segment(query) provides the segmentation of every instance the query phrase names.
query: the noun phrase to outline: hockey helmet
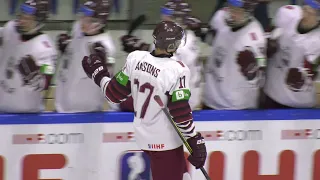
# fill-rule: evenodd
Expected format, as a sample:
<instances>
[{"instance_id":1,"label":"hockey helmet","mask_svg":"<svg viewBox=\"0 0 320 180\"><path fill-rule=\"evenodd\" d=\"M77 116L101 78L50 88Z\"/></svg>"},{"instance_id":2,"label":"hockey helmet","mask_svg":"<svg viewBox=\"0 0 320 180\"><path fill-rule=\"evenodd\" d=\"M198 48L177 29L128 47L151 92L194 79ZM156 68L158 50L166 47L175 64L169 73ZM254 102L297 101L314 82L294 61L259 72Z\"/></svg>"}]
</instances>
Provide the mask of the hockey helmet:
<instances>
[{"instance_id":1,"label":"hockey helmet","mask_svg":"<svg viewBox=\"0 0 320 180\"><path fill-rule=\"evenodd\" d=\"M253 11L258 3L258 0L228 0L227 3L228 8L227 9L228 11L226 19L228 25L232 27L235 27L240 26L244 23L248 21L249 18L250 20Z\"/></svg>"},{"instance_id":2,"label":"hockey helmet","mask_svg":"<svg viewBox=\"0 0 320 180\"><path fill-rule=\"evenodd\" d=\"M156 48L164 50L169 53L174 53L178 48L181 44L186 42L186 38L184 29L179 25L177 23L170 21L161 21L156 27L153 32L154 43Z\"/></svg>"},{"instance_id":3,"label":"hockey helmet","mask_svg":"<svg viewBox=\"0 0 320 180\"><path fill-rule=\"evenodd\" d=\"M88 0L90 1L86 1L80 8L80 11L81 15L87 17L91 17L94 19L95 19L101 23L101 24L106 25L109 15L110 10L112 5L110 0Z\"/></svg>"},{"instance_id":4,"label":"hockey helmet","mask_svg":"<svg viewBox=\"0 0 320 180\"><path fill-rule=\"evenodd\" d=\"M17 20L18 21L17 25L17 29L19 33L26 34L31 34L37 31L43 27L44 25L44 21L48 18L49 10L49 4L48 0L26 0L20 7L20 12L19 16ZM34 19L35 21L32 20Z\"/></svg>"},{"instance_id":5,"label":"hockey helmet","mask_svg":"<svg viewBox=\"0 0 320 180\"><path fill-rule=\"evenodd\" d=\"M304 0L304 4L309 6L317 10L320 10L320 1L318 0Z\"/></svg>"},{"instance_id":6,"label":"hockey helmet","mask_svg":"<svg viewBox=\"0 0 320 180\"><path fill-rule=\"evenodd\" d=\"M191 8L189 4L183 0L169 0L168 2L161 7L161 12L162 18L163 20L167 20L171 19L178 23L182 25L187 17L189 17L191 13Z\"/></svg>"}]
</instances>

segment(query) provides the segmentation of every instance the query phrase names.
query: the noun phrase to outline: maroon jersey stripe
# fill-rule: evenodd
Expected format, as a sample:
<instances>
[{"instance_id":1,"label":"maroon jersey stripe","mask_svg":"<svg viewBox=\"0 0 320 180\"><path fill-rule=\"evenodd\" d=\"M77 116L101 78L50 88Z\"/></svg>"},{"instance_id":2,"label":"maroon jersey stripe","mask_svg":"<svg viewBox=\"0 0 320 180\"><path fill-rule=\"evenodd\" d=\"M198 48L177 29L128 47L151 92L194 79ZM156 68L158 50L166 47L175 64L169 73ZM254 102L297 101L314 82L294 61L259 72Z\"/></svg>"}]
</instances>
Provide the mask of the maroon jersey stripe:
<instances>
[{"instance_id":1,"label":"maroon jersey stripe","mask_svg":"<svg viewBox=\"0 0 320 180\"><path fill-rule=\"evenodd\" d=\"M130 86L130 81L129 81L127 86L124 86L118 83L115 78L112 78L112 79L109 83L106 89L105 93L106 97L108 97L110 101L114 102L115 103L119 103L125 99L127 98L131 91Z\"/></svg>"},{"instance_id":2,"label":"maroon jersey stripe","mask_svg":"<svg viewBox=\"0 0 320 180\"><path fill-rule=\"evenodd\" d=\"M191 110L188 100L179 101L173 102L172 103L171 98L170 96L168 103L167 108L168 106L169 111L172 116L174 121L177 123L179 123L192 119Z\"/></svg>"}]
</instances>

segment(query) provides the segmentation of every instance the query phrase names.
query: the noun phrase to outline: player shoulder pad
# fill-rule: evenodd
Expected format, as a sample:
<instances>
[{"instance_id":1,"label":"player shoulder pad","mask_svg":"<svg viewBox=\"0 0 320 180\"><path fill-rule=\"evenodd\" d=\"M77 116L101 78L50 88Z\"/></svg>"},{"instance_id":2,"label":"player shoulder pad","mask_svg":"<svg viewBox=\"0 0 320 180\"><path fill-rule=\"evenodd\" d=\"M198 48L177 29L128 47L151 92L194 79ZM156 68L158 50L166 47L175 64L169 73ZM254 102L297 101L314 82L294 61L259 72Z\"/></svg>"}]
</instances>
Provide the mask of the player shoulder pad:
<instances>
[{"instance_id":1,"label":"player shoulder pad","mask_svg":"<svg viewBox=\"0 0 320 180\"><path fill-rule=\"evenodd\" d=\"M226 8L221 8L223 9L219 9L216 13L215 12L211 20L210 21L210 27L215 30L217 30L224 26L226 26L225 18L226 16Z\"/></svg>"},{"instance_id":2,"label":"player shoulder pad","mask_svg":"<svg viewBox=\"0 0 320 180\"><path fill-rule=\"evenodd\" d=\"M35 41L36 46L37 50L41 52L42 51L51 51L55 52L56 50L55 44L54 44L52 40L49 36L50 35L44 34L42 34L33 39L31 40Z\"/></svg>"},{"instance_id":3,"label":"player shoulder pad","mask_svg":"<svg viewBox=\"0 0 320 180\"><path fill-rule=\"evenodd\" d=\"M35 41L34 43L34 47L38 50L33 52L37 54L34 54L34 55L37 59L41 60L45 60L45 61L49 60L51 61L55 61L57 57L57 51L55 45L51 39L47 34L43 34L31 40Z\"/></svg>"},{"instance_id":4,"label":"player shoulder pad","mask_svg":"<svg viewBox=\"0 0 320 180\"><path fill-rule=\"evenodd\" d=\"M183 62L179 60L175 60L177 61L172 61L170 65L171 69L174 69L172 70L176 73L174 74L180 74L187 73L189 72L190 74L190 70L188 66Z\"/></svg>"},{"instance_id":5,"label":"player shoulder pad","mask_svg":"<svg viewBox=\"0 0 320 180\"><path fill-rule=\"evenodd\" d=\"M253 25L251 31L250 30L249 34L251 41L258 42L264 42L266 41L265 34L264 30L261 24L260 24L256 19L253 24L251 25Z\"/></svg>"},{"instance_id":6,"label":"player shoulder pad","mask_svg":"<svg viewBox=\"0 0 320 180\"><path fill-rule=\"evenodd\" d=\"M139 61L145 57L147 55L151 53L147 51L141 51L137 50L135 51L134 51L128 54L126 61L127 64L129 65L133 64L131 65L135 64L135 62Z\"/></svg>"},{"instance_id":7,"label":"player shoulder pad","mask_svg":"<svg viewBox=\"0 0 320 180\"><path fill-rule=\"evenodd\" d=\"M14 33L18 34L16 30L16 22L15 20L11 20L6 23L5 24L3 27L3 36L6 37L10 38L12 34L13 33Z\"/></svg>"},{"instance_id":8,"label":"player shoulder pad","mask_svg":"<svg viewBox=\"0 0 320 180\"><path fill-rule=\"evenodd\" d=\"M302 10L300 6L294 5L285 5L278 9L278 11L277 11L274 19L274 23L276 27L283 28L289 27L291 23L294 23L301 20L302 16Z\"/></svg>"}]
</instances>

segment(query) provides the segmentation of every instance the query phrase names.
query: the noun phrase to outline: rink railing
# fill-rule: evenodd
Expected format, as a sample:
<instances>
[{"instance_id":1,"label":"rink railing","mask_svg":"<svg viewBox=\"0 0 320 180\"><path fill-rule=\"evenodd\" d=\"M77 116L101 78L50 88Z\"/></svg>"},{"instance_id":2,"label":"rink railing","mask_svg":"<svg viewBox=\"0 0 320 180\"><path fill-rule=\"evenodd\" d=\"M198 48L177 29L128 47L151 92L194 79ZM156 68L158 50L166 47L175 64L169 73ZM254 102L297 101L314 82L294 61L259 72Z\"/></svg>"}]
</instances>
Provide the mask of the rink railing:
<instances>
[{"instance_id":1,"label":"rink railing","mask_svg":"<svg viewBox=\"0 0 320 180\"><path fill-rule=\"evenodd\" d=\"M133 122L133 113L119 112L102 112L100 113L72 113L68 114L52 113L28 114L0 114L0 124L52 124L67 123L106 123L129 122ZM194 111L193 116L195 121L244 121L267 120L292 120L315 119L320 121L320 109L287 109L283 110L218 110L210 110Z\"/></svg>"}]
</instances>

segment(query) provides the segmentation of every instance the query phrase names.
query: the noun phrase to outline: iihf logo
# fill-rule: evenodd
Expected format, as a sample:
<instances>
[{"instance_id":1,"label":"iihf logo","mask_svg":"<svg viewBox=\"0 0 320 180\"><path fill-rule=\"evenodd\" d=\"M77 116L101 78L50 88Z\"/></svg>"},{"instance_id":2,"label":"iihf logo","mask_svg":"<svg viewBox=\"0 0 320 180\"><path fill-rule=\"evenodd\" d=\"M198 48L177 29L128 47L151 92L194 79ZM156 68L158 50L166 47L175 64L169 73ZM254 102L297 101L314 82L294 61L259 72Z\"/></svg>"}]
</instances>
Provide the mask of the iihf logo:
<instances>
[{"instance_id":1,"label":"iihf logo","mask_svg":"<svg viewBox=\"0 0 320 180\"><path fill-rule=\"evenodd\" d=\"M148 144L149 149L162 149L166 146L164 144Z\"/></svg>"},{"instance_id":2,"label":"iihf logo","mask_svg":"<svg viewBox=\"0 0 320 180\"><path fill-rule=\"evenodd\" d=\"M147 154L142 151L126 151L120 158L120 168L119 173L120 171L120 176L119 180L149 180L151 179L151 175L150 162L148 157Z\"/></svg>"}]
</instances>

